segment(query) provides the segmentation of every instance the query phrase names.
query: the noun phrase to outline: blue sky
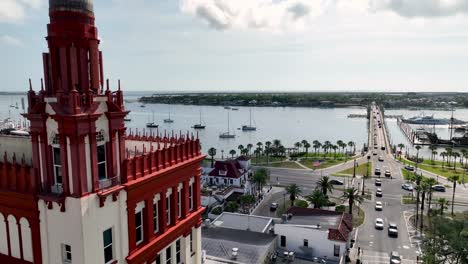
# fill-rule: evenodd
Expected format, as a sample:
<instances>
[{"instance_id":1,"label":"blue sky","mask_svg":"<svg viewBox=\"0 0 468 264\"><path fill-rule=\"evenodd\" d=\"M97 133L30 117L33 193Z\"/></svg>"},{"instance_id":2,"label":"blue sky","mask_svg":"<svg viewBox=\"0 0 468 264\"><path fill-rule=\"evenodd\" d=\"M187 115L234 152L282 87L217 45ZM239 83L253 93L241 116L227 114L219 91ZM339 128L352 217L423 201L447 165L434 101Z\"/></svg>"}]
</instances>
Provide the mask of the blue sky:
<instances>
[{"instance_id":1,"label":"blue sky","mask_svg":"<svg viewBox=\"0 0 468 264\"><path fill-rule=\"evenodd\" d=\"M95 9L104 57L105 74L114 83L120 78L125 91L377 91L468 91L468 0L100 0L95 2ZM27 80L30 76L37 87L42 76L41 53L47 49L45 40L48 17L46 0L0 0L0 67L2 84L0 91L23 91L27 89Z\"/></svg>"}]
</instances>

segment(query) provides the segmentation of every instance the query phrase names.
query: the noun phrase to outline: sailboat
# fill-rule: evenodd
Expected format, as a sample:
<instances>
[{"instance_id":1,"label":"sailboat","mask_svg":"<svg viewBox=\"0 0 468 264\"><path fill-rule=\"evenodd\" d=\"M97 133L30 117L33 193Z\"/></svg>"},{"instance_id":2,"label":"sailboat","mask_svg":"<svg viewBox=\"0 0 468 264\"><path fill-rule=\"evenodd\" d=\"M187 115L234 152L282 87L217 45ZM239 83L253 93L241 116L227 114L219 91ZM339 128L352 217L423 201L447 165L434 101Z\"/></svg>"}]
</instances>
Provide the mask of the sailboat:
<instances>
[{"instance_id":1,"label":"sailboat","mask_svg":"<svg viewBox=\"0 0 468 264\"><path fill-rule=\"evenodd\" d=\"M201 115L202 117L201 112L201 107L200 109L200 116L199 123L194 125L193 128L196 129L205 129L206 126L202 124L202 119Z\"/></svg>"},{"instance_id":2,"label":"sailboat","mask_svg":"<svg viewBox=\"0 0 468 264\"><path fill-rule=\"evenodd\" d=\"M229 110L228 112L228 117L227 132L222 133L218 136L222 139L226 139L235 138L235 135L230 133L230 119Z\"/></svg>"},{"instance_id":3,"label":"sailboat","mask_svg":"<svg viewBox=\"0 0 468 264\"><path fill-rule=\"evenodd\" d=\"M243 125L242 127L242 131L256 131L256 127L254 126L252 126L252 111L250 108L250 112L249 125Z\"/></svg>"},{"instance_id":4,"label":"sailboat","mask_svg":"<svg viewBox=\"0 0 468 264\"><path fill-rule=\"evenodd\" d=\"M175 121L171 119L170 114L170 107L169 109L169 117L166 119L164 119L164 123L172 123Z\"/></svg>"},{"instance_id":5,"label":"sailboat","mask_svg":"<svg viewBox=\"0 0 468 264\"><path fill-rule=\"evenodd\" d=\"M154 122L154 111L152 111L152 122L148 122L146 125L146 127L151 128L158 128L159 125Z\"/></svg>"}]
</instances>

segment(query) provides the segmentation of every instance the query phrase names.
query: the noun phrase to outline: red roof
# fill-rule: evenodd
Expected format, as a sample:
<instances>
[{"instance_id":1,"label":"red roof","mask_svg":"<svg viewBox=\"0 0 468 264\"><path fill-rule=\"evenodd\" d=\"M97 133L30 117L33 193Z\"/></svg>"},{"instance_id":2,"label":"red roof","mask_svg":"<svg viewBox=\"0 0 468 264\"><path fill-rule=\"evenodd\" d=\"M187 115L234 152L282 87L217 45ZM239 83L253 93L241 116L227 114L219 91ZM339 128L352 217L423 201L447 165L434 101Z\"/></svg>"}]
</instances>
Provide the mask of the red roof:
<instances>
[{"instance_id":1,"label":"red roof","mask_svg":"<svg viewBox=\"0 0 468 264\"><path fill-rule=\"evenodd\" d=\"M226 160L224 161L216 161L214 167L214 169L207 175L212 176L220 177L235 178L239 178L243 175L243 170L241 166L237 160ZM223 171L227 173L222 175L221 176L220 171Z\"/></svg>"},{"instance_id":2,"label":"red roof","mask_svg":"<svg viewBox=\"0 0 468 264\"><path fill-rule=\"evenodd\" d=\"M352 220L352 215L345 213L321 209L309 208L291 207L286 213L299 216L335 216L340 217L339 225L335 228L329 228L328 239L331 240L346 242L348 241L349 234L353 231Z\"/></svg>"},{"instance_id":3,"label":"red roof","mask_svg":"<svg viewBox=\"0 0 468 264\"><path fill-rule=\"evenodd\" d=\"M252 158L243 155L236 158L238 159L235 160L243 161L247 161L251 159Z\"/></svg>"}]
</instances>

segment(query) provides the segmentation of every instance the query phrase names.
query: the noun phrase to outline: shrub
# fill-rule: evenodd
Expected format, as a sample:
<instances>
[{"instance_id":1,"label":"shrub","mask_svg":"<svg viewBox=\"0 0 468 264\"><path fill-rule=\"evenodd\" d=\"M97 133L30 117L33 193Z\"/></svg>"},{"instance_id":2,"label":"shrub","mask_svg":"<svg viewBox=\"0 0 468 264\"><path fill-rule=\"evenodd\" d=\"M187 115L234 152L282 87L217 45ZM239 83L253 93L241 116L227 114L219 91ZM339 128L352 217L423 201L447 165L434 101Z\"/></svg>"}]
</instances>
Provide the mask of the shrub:
<instances>
[{"instance_id":1,"label":"shrub","mask_svg":"<svg viewBox=\"0 0 468 264\"><path fill-rule=\"evenodd\" d=\"M228 202L225 208L225 211L228 212L236 212L238 210L239 206L236 202L232 201Z\"/></svg>"},{"instance_id":2,"label":"shrub","mask_svg":"<svg viewBox=\"0 0 468 264\"><path fill-rule=\"evenodd\" d=\"M327 202L326 206L336 206L336 202L327 201Z\"/></svg>"},{"instance_id":3,"label":"shrub","mask_svg":"<svg viewBox=\"0 0 468 264\"><path fill-rule=\"evenodd\" d=\"M335 211L338 212L344 212L345 210L345 206L343 205L339 205L335 207Z\"/></svg>"},{"instance_id":4,"label":"shrub","mask_svg":"<svg viewBox=\"0 0 468 264\"><path fill-rule=\"evenodd\" d=\"M212 209L211 212L211 213L216 215L220 215L223 211L222 207L216 207Z\"/></svg>"},{"instance_id":5,"label":"shrub","mask_svg":"<svg viewBox=\"0 0 468 264\"><path fill-rule=\"evenodd\" d=\"M308 205L307 201L303 200L296 200L294 205L298 207L305 208L309 207L308 206Z\"/></svg>"}]
</instances>

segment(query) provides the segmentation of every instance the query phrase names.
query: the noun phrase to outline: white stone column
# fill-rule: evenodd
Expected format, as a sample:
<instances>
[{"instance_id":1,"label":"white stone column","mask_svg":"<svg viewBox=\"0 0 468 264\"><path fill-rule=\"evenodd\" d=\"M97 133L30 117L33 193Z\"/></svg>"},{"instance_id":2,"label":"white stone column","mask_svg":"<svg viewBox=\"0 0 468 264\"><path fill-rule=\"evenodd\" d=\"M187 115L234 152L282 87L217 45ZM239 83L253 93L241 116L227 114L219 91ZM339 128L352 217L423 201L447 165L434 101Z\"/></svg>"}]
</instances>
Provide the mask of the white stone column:
<instances>
[{"instance_id":1,"label":"white stone column","mask_svg":"<svg viewBox=\"0 0 468 264\"><path fill-rule=\"evenodd\" d=\"M190 241L190 235L181 238L182 244L181 242L182 250L182 262L186 264L191 264L192 262L191 258ZM193 233L193 230L192 231Z\"/></svg>"},{"instance_id":2,"label":"white stone column","mask_svg":"<svg viewBox=\"0 0 468 264\"><path fill-rule=\"evenodd\" d=\"M193 245L195 253L194 258L194 264L201 264L202 262L202 254L201 235L201 227L197 228L194 228L193 231Z\"/></svg>"}]
</instances>

